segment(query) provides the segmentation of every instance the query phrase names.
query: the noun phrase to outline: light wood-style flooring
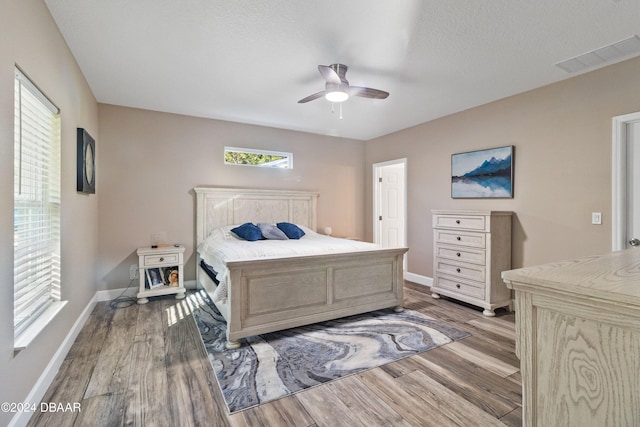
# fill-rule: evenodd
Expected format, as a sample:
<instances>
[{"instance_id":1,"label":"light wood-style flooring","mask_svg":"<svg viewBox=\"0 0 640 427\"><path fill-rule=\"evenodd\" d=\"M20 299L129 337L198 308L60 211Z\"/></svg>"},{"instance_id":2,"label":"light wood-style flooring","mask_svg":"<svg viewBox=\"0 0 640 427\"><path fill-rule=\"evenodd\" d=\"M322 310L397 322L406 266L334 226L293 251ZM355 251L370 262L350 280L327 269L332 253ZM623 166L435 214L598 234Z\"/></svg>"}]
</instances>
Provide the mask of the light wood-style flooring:
<instances>
[{"instance_id":1,"label":"light wood-style flooring","mask_svg":"<svg viewBox=\"0 0 640 427\"><path fill-rule=\"evenodd\" d=\"M494 318L484 317L480 310L444 299L432 299L428 288L406 282L405 287L405 306L471 331L471 337L377 368L338 380L229 416L191 314L173 296L152 298L148 304L114 309L106 302L98 303L70 351L42 402L81 403L81 412L53 412L35 413L30 420L30 426L256 426L520 426L522 422L519 361L514 354L515 327L513 314L501 309Z\"/></svg>"}]
</instances>

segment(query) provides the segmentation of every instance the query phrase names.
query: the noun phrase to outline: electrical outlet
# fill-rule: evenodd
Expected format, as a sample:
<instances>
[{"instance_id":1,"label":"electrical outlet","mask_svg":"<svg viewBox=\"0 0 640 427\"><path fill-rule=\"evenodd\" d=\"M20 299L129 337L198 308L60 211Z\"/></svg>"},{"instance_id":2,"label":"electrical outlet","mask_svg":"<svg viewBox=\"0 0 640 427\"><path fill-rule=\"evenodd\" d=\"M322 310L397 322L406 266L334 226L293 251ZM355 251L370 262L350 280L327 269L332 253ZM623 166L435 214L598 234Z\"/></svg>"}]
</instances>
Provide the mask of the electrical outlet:
<instances>
[{"instance_id":1,"label":"electrical outlet","mask_svg":"<svg viewBox=\"0 0 640 427\"><path fill-rule=\"evenodd\" d=\"M133 280L137 278L138 276L138 265L131 265L130 268L130 280Z\"/></svg>"},{"instance_id":2,"label":"electrical outlet","mask_svg":"<svg viewBox=\"0 0 640 427\"><path fill-rule=\"evenodd\" d=\"M592 224L597 225L601 225L602 223L602 213L600 212L592 212Z\"/></svg>"}]
</instances>

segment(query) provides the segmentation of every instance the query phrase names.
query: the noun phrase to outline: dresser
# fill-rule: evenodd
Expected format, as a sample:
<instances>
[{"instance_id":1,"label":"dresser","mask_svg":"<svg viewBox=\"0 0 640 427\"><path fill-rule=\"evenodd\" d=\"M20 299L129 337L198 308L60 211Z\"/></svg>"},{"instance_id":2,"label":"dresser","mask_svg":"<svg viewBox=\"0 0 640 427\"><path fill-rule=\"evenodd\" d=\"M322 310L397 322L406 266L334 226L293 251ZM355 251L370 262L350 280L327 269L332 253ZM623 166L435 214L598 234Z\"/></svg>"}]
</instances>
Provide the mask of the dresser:
<instances>
[{"instance_id":1,"label":"dresser","mask_svg":"<svg viewBox=\"0 0 640 427\"><path fill-rule=\"evenodd\" d=\"M432 297L438 298L442 295L484 308L483 314L487 316L495 316L494 310L499 307L508 307L512 304L511 293L502 280L500 272L511 269L511 227L512 211L490 211L432 210L434 240Z\"/></svg>"},{"instance_id":2,"label":"dresser","mask_svg":"<svg viewBox=\"0 0 640 427\"><path fill-rule=\"evenodd\" d=\"M640 426L640 249L631 249L603 255L553 263L504 272L503 277L508 287L515 291L516 317L516 353L520 359L523 389L523 422L525 426L617 426Z\"/></svg>"}]
</instances>

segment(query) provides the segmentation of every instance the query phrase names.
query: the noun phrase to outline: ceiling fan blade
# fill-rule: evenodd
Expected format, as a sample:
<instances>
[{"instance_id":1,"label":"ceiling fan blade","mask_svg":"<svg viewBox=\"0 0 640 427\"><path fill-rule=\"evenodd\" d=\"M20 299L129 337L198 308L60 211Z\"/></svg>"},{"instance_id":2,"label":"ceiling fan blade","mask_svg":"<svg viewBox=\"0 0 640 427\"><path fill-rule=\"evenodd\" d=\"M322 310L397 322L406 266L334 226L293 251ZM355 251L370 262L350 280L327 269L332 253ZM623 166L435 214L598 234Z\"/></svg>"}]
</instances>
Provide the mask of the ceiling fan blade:
<instances>
[{"instance_id":1,"label":"ceiling fan blade","mask_svg":"<svg viewBox=\"0 0 640 427\"><path fill-rule=\"evenodd\" d=\"M316 99L321 97L325 95L325 91L321 91L306 97L298 101L298 103L305 103Z\"/></svg>"},{"instance_id":2,"label":"ceiling fan blade","mask_svg":"<svg viewBox=\"0 0 640 427\"><path fill-rule=\"evenodd\" d=\"M368 98L380 99L384 99L390 96L388 92L376 89L365 87L350 86L348 91L350 96L358 96Z\"/></svg>"},{"instance_id":3,"label":"ceiling fan blade","mask_svg":"<svg viewBox=\"0 0 640 427\"><path fill-rule=\"evenodd\" d=\"M340 77L336 72L334 69L329 66L322 65L318 65L318 69L323 77L327 83L331 83L336 84L338 85L342 83Z\"/></svg>"}]
</instances>

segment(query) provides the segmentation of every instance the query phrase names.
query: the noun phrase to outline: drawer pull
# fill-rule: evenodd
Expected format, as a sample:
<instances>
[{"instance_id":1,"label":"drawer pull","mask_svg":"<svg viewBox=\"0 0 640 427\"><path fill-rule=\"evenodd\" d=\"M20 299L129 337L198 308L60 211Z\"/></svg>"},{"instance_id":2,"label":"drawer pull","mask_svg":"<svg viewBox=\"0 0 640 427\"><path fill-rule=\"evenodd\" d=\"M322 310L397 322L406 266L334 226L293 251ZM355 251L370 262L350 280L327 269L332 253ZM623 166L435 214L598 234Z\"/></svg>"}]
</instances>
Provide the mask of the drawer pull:
<instances>
[{"instance_id":1,"label":"drawer pull","mask_svg":"<svg viewBox=\"0 0 640 427\"><path fill-rule=\"evenodd\" d=\"M460 284L456 284L456 288L460 289L461 285Z\"/></svg>"},{"instance_id":2,"label":"drawer pull","mask_svg":"<svg viewBox=\"0 0 640 427\"><path fill-rule=\"evenodd\" d=\"M165 261L164 260L164 257L162 257L158 260L161 262Z\"/></svg>"},{"instance_id":3,"label":"drawer pull","mask_svg":"<svg viewBox=\"0 0 640 427\"><path fill-rule=\"evenodd\" d=\"M456 220L456 224L460 224L461 221L460 220Z\"/></svg>"},{"instance_id":4,"label":"drawer pull","mask_svg":"<svg viewBox=\"0 0 640 427\"><path fill-rule=\"evenodd\" d=\"M456 268L456 270L459 274L461 271L461 269L460 268Z\"/></svg>"},{"instance_id":5,"label":"drawer pull","mask_svg":"<svg viewBox=\"0 0 640 427\"><path fill-rule=\"evenodd\" d=\"M459 257L462 255L460 254L462 253L458 252L455 254Z\"/></svg>"},{"instance_id":6,"label":"drawer pull","mask_svg":"<svg viewBox=\"0 0 640 427\"><path fill-rule=\"evenodd\" d=\"M462 237L458 236L455 238L459 241L462 239L460 238Z\"/></svg>"}]
</instances>

